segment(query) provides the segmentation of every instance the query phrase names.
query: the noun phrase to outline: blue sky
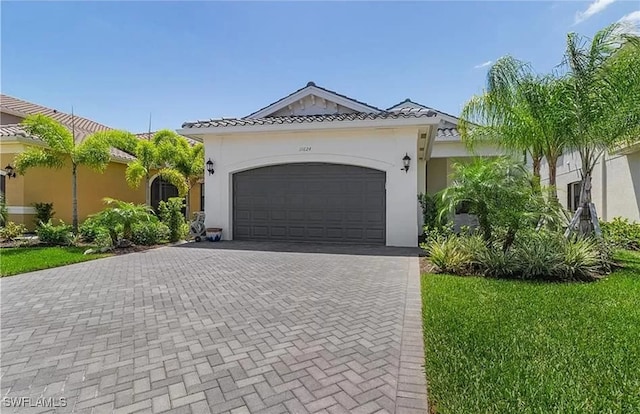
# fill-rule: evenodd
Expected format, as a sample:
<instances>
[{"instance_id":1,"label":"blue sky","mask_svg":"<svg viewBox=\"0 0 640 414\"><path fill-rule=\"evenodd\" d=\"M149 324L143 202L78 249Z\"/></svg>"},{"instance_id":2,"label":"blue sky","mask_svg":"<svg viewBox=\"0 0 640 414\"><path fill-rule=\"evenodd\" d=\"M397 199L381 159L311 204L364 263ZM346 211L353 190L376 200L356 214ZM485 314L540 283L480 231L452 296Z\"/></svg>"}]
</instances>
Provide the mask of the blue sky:
<instances>
[{"instance_id":1,"label":"blue sky","mask_svg":"<svg viewBox=\"0 0 640 414\"><path fill-rule=\"evenodd\" d=\"M68 112L74 107L76 113L104 124L137 132L146 131L150 112L154 128L179 128L183 121L216 117L244 116L313 81L319 85L383 108L409 97L416 101L456 115L465 101L483 88L487 67L477 67L508 53L532 63L538 71L549 71L561 61L566 34L572 30L590 36L597 30L626 16L640 20L638 1L595 0L582 2L348 2L301 3L285 2L50 2L1 2L1 92Z\"/></svg>"}]
</instances>

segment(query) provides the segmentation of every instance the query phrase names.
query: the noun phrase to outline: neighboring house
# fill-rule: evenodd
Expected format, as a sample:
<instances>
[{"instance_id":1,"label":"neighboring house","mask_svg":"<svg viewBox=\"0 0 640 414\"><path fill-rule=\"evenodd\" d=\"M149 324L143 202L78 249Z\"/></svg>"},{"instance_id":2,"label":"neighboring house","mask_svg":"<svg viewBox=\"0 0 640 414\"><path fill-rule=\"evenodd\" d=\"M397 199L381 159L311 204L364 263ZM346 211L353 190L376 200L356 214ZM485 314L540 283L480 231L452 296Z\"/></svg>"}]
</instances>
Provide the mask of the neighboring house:
<instances>
[{"instance_id":1,"label":"neighboring house","mask_svg":"<svg viewBox=\"0 0 640 414\"><path fill-rule=\"evenodd\" d=\"M635 144L619 148L603 155L594 169L592 180L592 199L596 207L598 217L606 221L610 221L615 217L624 217L634 221L640 221L640 140ZM578 208L581 188L581 172L580 158L577 153L567 153L559 158L557 168L557 188L559 201L564 207L573 212ZM541 173L544 182L548 182L548 165L543 161Z\"/></svg>"},{"instance_id":2,"label":"neighboring house","mask_svg":"<svg viewBox=\"0 0 640 414\"><path fill-rule=\"evenodd\" d=\"M450 184L451 163L457 159L470 157L456 130L458 118L408 100L384 110L318 86L310 81L305 87L243 118L226 118L184 123L178 133L205 143L205 161L212 161L215 173L205 175L206 193L219 195L205 200L206 226L223 228L223 239L322 242L400 246L417 246L422 217L417 199L419 192L435 193ZM480 155L499 155L498 150L489 146L478 149Z\"/></svg>"},{"instance_id":3,"label":"neighboring house","mask_svg":"<svg viewBox=\"0 0 640 414\"><path fill-rule=\"evenodd\" d=\"M40 168L32 168L23 176L19 174L12 178L6 173L14 164L15 156L31 146L45 146L44 142L36 137L29 136L19 124L28 115L40 113L51 117L70 129L72 128L72 116L66 113L5 95L0 95L0 188L5 195L10 221L24 224L31 229L34 225L34 203L45 202L54 204L55 217L71 224L72 218L71 193L71 169L69 165L60 169ZM142 185L137 189L133 189L128 186L125 179L125 171L127 163L135 159L131 154L115 149L111 149L111 161L104 173L99 173L80 165L78 171L78 209L80 221L104 208L103 198L108 197L138 203L145 203L145 191ZM76 115L73 119L75 127L76 139L80 140L97 131L110 130L107 126ZM166 184L161 187L160 180L155 176L151 183L153 200L165 199L178 193L175 187ZM196 188L192 193L192 210L197 210L201 205L200 189Z\"/></svg>"}]
</instances>

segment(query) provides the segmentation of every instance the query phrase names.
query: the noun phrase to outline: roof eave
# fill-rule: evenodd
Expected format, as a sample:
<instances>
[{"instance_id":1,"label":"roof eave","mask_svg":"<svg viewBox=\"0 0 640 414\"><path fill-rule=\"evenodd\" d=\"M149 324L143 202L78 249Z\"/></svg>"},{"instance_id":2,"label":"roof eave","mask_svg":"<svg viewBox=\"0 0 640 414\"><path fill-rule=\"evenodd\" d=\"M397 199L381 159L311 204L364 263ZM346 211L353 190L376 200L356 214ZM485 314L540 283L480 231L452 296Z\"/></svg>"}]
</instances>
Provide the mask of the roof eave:
<instances>
[{"instance_id":1,"label":"roof eave","mask_svg":"<svg viewBox=\"0 0 640 414\"><path fill-rule=\"evenodd\" d=\"M224 135L236 133L253 133L283 131L303 131L326 130L352 129L367 128L390 128L413 127L425 126L438 124L440 120L438 115L433 116L415 117L411 118L391 119L364 120L322 122L313 122L289 124L272 124L219 127L197 127L178 129L177 133L202 141L202 136L207 135Z\"/></svg>"}]
</instances>

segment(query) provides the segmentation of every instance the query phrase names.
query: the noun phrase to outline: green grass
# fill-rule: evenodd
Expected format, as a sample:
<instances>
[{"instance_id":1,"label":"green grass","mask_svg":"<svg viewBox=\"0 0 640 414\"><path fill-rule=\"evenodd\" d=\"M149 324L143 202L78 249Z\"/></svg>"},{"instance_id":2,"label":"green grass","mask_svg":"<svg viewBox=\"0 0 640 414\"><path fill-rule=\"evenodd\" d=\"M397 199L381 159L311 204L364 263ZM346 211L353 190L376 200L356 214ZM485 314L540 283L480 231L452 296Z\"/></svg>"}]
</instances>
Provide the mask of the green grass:
<instances>
[{"instance_id":1,"label":"green grass","mask_svg":"<svg viewBox=\"0 0 640 414\"><path fill-rule=\"evenodd\" d=\"M427 274L422 277L423 313L426 365L430 404L440 413L640 413L640 253L621 252L616 258L626 266L605 279L592 283L552 284Z\"/></svg>"},{"instance_id":2,"label":"green grass","mask_svg":"<svg viewBox=\"0 0 640 414\"><path fill-rule=\"evenodd\" d=\"M8 276L38 270L61 266L70 264L92 260L103 257L109 256L109 254L93 254L83 255L84 251L89 247L29 247L27 248L4 248L0 250L0 277Z\"/></svg>"}]
</instances>

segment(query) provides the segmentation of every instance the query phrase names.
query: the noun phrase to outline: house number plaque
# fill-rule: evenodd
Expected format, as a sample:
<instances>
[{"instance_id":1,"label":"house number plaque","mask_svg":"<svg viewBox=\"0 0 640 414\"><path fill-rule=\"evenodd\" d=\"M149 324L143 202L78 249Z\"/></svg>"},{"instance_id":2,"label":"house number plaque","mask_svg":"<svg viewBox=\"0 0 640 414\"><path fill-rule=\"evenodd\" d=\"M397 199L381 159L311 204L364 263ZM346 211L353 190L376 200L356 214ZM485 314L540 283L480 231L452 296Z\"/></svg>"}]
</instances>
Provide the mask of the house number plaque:
<instances>
[{"instance_id":1,"label":"house number plaque","mask_svg":"<svg viewBox=\"0 0 640 414\"><path fill-rule=\"evenodd\" d=\"M307 152L311 151L311 147L309 146L302 146L304 147L299 147L299 152Z\"/></svg>"}]
</instances>

